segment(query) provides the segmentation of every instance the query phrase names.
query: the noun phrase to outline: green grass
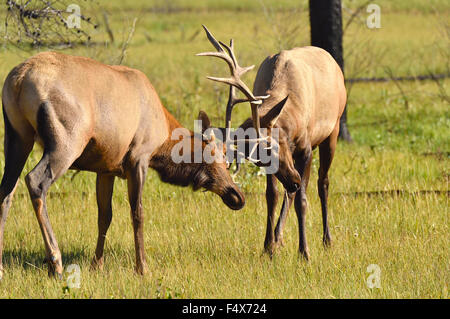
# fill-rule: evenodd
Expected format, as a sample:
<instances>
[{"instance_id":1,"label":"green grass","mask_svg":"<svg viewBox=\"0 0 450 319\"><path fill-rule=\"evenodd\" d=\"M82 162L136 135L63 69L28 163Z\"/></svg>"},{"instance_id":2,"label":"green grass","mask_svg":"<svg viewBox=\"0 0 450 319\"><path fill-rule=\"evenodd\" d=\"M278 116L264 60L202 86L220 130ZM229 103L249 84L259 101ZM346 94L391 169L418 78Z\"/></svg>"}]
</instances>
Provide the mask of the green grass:
<instances>
[{"instance_id":1,"label":"green grass","mask_svg":"<svg viewBox=\"0 0 450 319\"><path fill-rule=\"evenodd\" d=\"M448 298L449 274L449 205L448 201L450 117L448 103L439 95L448 91L449 80L443 80L441 89L434 81L401 83L405 98L394 83L354 84L349 93L349 127L354 139L354 144L339 143L331 170L329 203L333 246L329 251L322 248L320 205L316 189L318 160L315 152L308 198L307 234L312 258L308 264L297 257L298 233L295 212L291 210L285 229L285 247L271 260L262 253L266 219L265 179L248 166L237 176L248 201L242 211L230 211L216 195L162 184L154 172L149 173L144 193L146 253L151 274L142 278L134 274L134 245L125 180L116 180L113 202L113 222L108 233L105 255L105 269L101 272L89 272L89 264L94 252L97 234L96 225L95 174L82 172L71 179L73 173L69 172L52 186L48 200L49 215L62 252L64 266L77 263L81 268L81 288L63 291L67 283L49 279L42 263L44 252L43 240L22 177L5 228L4 259L5 275L0 284L0 298L352 298ZM65 49L65 53L89 56L108 63L116 63L135 16L139 18L124 63L145 72L155 86L167 108L190 129L200 108L206 110L216 125L222 125L227 93L226 87L206 80L204 76L226 74L226 65L212 59L195 57L195 53L211 49L203 33L196 34L203 22L220 39L234 38L237 53L242 65L258 64L268 55L281 49L309 43L309 29L306 2L287 0L274 4L260 1L171 1L171 11L163 1L126 3L114 0L106 4L117 43L109 44L103 27L92 31L94 45ZM347 76L386 76L386 66L397 76L448 71L448 37L443 33L450 9L447 1L435 1L428 5L421 1L379 1L382 11L382 28L374 31L364 28L364 20L352 23L345 35L346 71ZM1 82L12 67L37 51L26 51L4 44L0 49L0 76ZM369 264L378 264L381 270L381 288L369 289L366 284ZM238 124L251 113L244 104L233 112L233 123ZM30 171L40 158L41 151L35 148L22 175ZM344 1L345 7L354 8L364 1ZM253 71L245 79L250 84L257 71ZM166 6L166 10L142 10ZM102 18L98 7L92 14ZM368 68L359 69L369 59ZM400 194L390 194L391 190L401 190ZM0 168L5 163L1 155Z\"/></svg>"}]
</instances>

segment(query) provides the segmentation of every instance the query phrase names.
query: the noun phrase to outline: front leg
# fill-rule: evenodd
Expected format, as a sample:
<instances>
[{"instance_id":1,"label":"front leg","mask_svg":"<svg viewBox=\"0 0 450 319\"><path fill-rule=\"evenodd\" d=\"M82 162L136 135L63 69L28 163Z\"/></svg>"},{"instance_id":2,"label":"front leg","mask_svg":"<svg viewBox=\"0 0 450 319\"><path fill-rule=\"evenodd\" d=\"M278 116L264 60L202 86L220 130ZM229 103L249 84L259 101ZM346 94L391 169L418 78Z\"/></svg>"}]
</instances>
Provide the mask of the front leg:
<instances>
[{"instance_id":1,"label":"front leg","mask_svg":"<svg viewBox=\"0 0 450 319\"><path fill-rule=\"evenodd\" d=\"M98 236L95 254L91 264L91 269L103 269L103 258L104 246L106 235L112 219L112 204L111 204L113 192L114 180L114 176L111 175L97 174L96 186L96 190L98 211Z\"/></svg>"},{"instance_id":2,"label":"front leg","mask_svg":"<svg viewBox=\"0 0 450 319\"><path fill-rule=\"evenodd\" d=\"M278 201L278 190L276 185L277 181L275 175L269 174L265 177L267 177L266 193L267 209L268 214L267 219L267 223L266 234L264 244L264 249L266 253L273 254L275 248L273 227L274 223L275 213L276 206Z\"/></svg>"},{"instance_id":3,"label":"front leg","mask_svg":"<svg viewBox=\"0 0 450 319\"><path fill-rule=\"evenodd\" d=\"M299 234L299 254L307 260L309 259L309 251L306 238L306 224L307 202L306 193L310 175L310 171L312 159L312 152L311 148L307 148L302 154L296 158L296 167L301 176L301 184L300 189L297 193L295 197L295 208L298 220Z\"/></svg>"},{"instance_id":4,"label":"front leg","mask_svg":"<svg viewBox=\"0 0 450 319\"><path fill-rule=\"evenodd\" d=\"M148 159L143 159L134 164L132 168L127 171L128 194L131 211L131 216L133 225L134 233L136 257L136 272L142 275L146 274L148 270L146 262L144 247L143 224L142 193L145 180L148 168Z\"/></svg>"}]
</instances>

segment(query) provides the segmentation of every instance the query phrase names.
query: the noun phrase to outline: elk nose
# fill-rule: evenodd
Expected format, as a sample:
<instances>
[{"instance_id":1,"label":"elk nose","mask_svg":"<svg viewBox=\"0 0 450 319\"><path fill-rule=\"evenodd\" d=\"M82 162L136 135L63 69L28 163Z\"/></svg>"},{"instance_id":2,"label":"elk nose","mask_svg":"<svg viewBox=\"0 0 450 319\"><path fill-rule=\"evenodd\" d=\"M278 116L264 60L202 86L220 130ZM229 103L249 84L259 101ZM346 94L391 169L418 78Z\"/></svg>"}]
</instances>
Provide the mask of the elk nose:
<instances>
[{"instance_id":1,"label":"elk nose","mask_svg":"<svg viewBox=\"0 0 450 319\"><path fill-rule=\"evenodd\" d=\"M300 184L296 183L295 183L291 184L291 186L289 190L288 188L288 192L293 193L297 192L300 188Z\"/></svg>"},{"instance_id":2,"label":"elk nose","mask_svg":"<svg viewBox=\"0 0 450 319\"><path fill-rule=\"evenodd\" d=\"M225 193L222 197L223 202L230 208L234 210L238 210L244 207L245 203L245 199L241 192L233 187L229 187Z\"/></svg>"}]
</instances>

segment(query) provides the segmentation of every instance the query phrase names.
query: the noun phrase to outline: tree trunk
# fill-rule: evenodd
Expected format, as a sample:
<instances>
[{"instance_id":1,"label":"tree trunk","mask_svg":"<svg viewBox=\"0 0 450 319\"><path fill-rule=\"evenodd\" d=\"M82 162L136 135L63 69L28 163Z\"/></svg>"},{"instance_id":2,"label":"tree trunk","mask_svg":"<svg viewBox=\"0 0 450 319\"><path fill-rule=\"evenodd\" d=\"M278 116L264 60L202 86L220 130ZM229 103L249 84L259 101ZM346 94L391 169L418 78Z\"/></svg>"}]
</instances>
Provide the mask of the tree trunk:
<instances>
[{"instance_id":1,"label":"tree trunk","mask_svg":"<svg viewBox=\"0 0 450 319\"><path fill-rule=\"evenodd\" d=\"M343 31L342 26L341 0L309 0L310 23L311 29L311 45L323 48L333 56L344 73L343 47L342 44ZM340 120L340 128L339 137L347 141L352 141L347 125L347 107L345 107L343 114Z\"/></svg>"}]
</instances>

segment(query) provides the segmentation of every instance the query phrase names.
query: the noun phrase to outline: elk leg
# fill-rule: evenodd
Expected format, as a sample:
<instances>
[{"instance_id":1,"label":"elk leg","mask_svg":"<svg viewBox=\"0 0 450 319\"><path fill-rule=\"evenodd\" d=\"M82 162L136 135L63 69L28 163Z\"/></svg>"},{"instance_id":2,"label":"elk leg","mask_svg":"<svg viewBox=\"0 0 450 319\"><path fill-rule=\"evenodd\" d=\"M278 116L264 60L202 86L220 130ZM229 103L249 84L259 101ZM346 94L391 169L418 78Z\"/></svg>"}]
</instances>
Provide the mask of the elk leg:
<instances>
[{"instance_id":1,"label":"elk leg","mask_svg":"<svg viewBox=\"0 0 450 319\"><path fill-rule=\"evenodd\" d=\"M148 272L146 261L144 247L143 224L142 193L147 171L148 167L148 160L140 160L134 167L127 172L128 189L128 193L131 210L131 216L133 225L134 233L136 257L136 273L143 275Z\"/></svg>"},{"instance_id":2,"label":"elk leg","mask_svg":"<svg viewBox=\"0 0 450 319\"><path fill-rule=\"evenodd\" d=\"M319 175L317 186L318 184L318 193L320 198L322 211L323 229L323 243L325 247L329 247L331 244L331 239L328 222L328 210L327 206L328 190L329 183L328 176L328 171L331 165L331 164L336 146L339 129L339 122L338 122L335 129L331 135L319 145L320 164L318 176Z\"/></svg>"},{"instance_id":3,"label":"elk leg","mask_svg":"<svg viewBox=\"0 0 450 319\"><path fill-rule=\"evenodd\" d=\"M295 208L298 220L299 228L299 252L307 261L309 258L309 251L306 238L306 232L305 227L306 223L307 203L306 192L309 180L312 157L312 152L311 147L303 152L296 160L295 164L297 169L301 176L301 183L300 188L297 192L295 199Z\"/></svg>"},{"instance_id":4,"label":"elk leg","mask_svg":"<svg viewBox=\"0 0 450 319\"><path fill-rule=\"evenodd\" d=\"M103 258L104 246L107 232L111 222L112 218L112 200L114 181L114 175L97 174L96 186L96 190L98 211L98 236L95 254L91 264L91 269L102 269L104 264Z\"/></svg>"},{"instance_id":5,"label":"elk leg","mask_svg":"<svg viewBox=\"0 0 450 319\"><path fill-rule=\"evenodd\" d=\"M277 181L275 175L269 174L265 177L267 178L266 193L266 197L268 214L267 219L266 234L264 244L264 251L272 255L275 247L274 242L274 238L273 227L275 215L275 211L278 200L278 190L276 185Z\"/></svg>"},{"instance_id":6,"label":"elk leg","mask_svg":"<svg viewBox=\"0 0 450 319\"><path fill-rule=\"evenodd\" d=\"M56 275L61 279L63 269L60 251L48 217L46 201L46 195L49 188L57 179L67 171L76 159L80 156L88 141L84 138L87 133L87 129L80 125L75 127L71 126L70 115L63 113L57 114L55 109L50 102L45 102L40 104L37 114L37 132L43 143L44 147L43 155L41 159L31 172L27 175L25 179L33 206L41 231L44 241L46 252L46 259L48 267L48 272L50 276Z\"/></svg>"},{"instance_id":7,"label":"elk leg","mask_svg":"<svg viewBox=\"0 0 450 319\"><path fill-rule=\"evenodd\" d=\"M283 231L286 219L289 212L289 210L294 200L295 196L296 193L289 193L285 190L281 211L275 230L275 242L279 245L284 246L283 237Z\"/></svg>"},{"instance_id":8,"label":"elk leg","mask_svg":"<svg viewBox=\"0 0 450 319\"><path fill-rule=\"evenodd\" d=\"M3 275L2 252L3 254L3 241L4 227L8 213L17 184L17 182L33 145L33 140L24 142L16 132L12 128L8 120L5 115L5 126L4 147L5 163L4 172L0 186L0 265L0 280L2 279Z\"/></svg>"},{"instance_id":9,"label":"elk leg","mask_svg":"<svg viewBox=\"0 0 450 319\"><path fill-rule=\"evenodd\" d=\"M47 212L46 195L49 188L60 176L66 172L73 162L76 157L73 153L69 152L67 147L60 147L55 143L47 143L53 145L49 148L44 148L44 154L40 161L32 171L27 175L25 179L35 212L41 231L44 241L46 252L46 259L48 266L48 272L49 276L57 275L61 280L63 269L61 255L54 233L51 226Z\"/></svg>"}]
</instances>

